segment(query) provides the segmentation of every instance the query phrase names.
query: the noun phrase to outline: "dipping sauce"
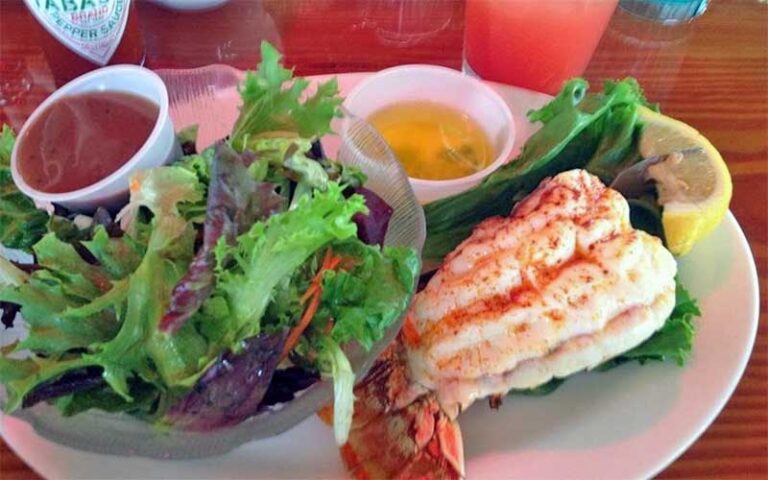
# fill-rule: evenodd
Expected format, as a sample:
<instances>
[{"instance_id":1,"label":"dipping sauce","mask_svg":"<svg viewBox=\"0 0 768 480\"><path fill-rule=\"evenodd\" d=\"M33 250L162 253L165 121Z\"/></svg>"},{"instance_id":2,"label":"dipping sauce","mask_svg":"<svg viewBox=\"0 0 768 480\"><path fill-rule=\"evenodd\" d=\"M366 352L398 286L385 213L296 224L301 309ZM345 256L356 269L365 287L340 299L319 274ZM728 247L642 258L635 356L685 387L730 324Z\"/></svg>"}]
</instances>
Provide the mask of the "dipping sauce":
<instances>
[{"instance_id":1,"label":"dipping sauce","mask_svg":"<svg viewBox=\"0 0 768 480\"><path fill-rule=\"evenodd\" d=\"M90 92L61 98L52 104L29 126L19 144L18 161L19 172L28 185L36 190L48 193L63 193L77 190L98 182L116 171L137 153L147 140L156 123L160 108L150 100L130 93L107 91L103 92Z\"/></svg>"},{"instance_id":2,"label":"dipping sauce","mask_svg":"<svg viewBox=\"0 0 768 480\"><path fill-rule=\"evenodd\" d=\"M446 180L464 177L480 171L494 161L496 153L486 133L475 120L459 110L438 103L427 101L408 101L385 107L368 116L368 121L378 130L394 152L410 177L419 179L436 180Z\"/></svg>"}]
</instances>

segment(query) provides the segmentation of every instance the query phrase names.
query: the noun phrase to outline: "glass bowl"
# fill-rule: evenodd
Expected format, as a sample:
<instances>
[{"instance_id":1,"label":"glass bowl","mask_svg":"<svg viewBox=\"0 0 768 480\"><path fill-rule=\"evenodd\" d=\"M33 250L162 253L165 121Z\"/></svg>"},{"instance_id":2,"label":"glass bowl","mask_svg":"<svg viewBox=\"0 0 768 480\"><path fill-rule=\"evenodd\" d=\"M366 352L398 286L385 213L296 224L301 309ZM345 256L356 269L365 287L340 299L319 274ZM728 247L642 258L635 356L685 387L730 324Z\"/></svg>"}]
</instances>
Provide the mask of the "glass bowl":
<instances>
[{"instance_id":1,"label":"glass bowl","mask_svg":"<svg viewBox=\"0 0 768 480\"><path fill-rule=\"evenodd\" d=\"M298 424L332 400L333 388L331 381L322 380L300 393L294 400L268 409L232 427L209 432L167 431L124 414L114 414L93 410L71 417L62 417L53 406L42 403L28 409L17 411L13 415L29 423L38 434L50 440L78 449L106 454L171 459L198 458L223 454L247 442L276 435ZM384 245L408 246L421 251L426 233L424 216L404 171L382 139L370 125L354 117L345 117L333 122L337 134L324 139L325 150L331 158L337 158L341 163L357 165L369 178L367 185L394 208ZM177 130L198 124L198 151L229 134L237 116L240 101L236 86L244 73L228 66L214 65L190 70L162 70L158 72L168 87L171 117ZM363 377L376 358L395 337L402 323L401 318L388 329L383 339L368 352L354 346L346 350L358 378ZM332 442L333 434L328 428L328 441Z\"/></svg>"}]
</instances>

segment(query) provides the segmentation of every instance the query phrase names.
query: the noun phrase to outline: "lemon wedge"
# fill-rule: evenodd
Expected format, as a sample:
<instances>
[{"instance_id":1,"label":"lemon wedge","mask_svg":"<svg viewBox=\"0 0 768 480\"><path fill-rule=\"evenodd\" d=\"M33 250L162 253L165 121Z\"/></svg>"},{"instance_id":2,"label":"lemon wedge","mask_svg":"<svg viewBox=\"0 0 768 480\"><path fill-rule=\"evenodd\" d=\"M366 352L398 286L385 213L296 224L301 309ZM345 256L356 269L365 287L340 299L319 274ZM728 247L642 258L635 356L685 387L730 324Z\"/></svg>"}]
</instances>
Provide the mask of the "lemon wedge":
<instances>
[{"instance_id":1,"label":"lemon wedge","mask_svg":"<svg viewBox=\"0 0 768 480\"><path fill-rule=\"evenodd\" d=\"M728 209L732 194L732 183L729 171L720 154L709 141L691 126L643 107L639 107L639 116L644 125L639 144L639 151L644 158L668 155L664 160L649 167L647 171L649 177L655 181L658 193L659 203L663 205L662 223L669 250L676 255L683 255L689 252L694 244L711 232L722 220ZM685 150L686 154L672 154Z\"/></svg>"}]
</instances>

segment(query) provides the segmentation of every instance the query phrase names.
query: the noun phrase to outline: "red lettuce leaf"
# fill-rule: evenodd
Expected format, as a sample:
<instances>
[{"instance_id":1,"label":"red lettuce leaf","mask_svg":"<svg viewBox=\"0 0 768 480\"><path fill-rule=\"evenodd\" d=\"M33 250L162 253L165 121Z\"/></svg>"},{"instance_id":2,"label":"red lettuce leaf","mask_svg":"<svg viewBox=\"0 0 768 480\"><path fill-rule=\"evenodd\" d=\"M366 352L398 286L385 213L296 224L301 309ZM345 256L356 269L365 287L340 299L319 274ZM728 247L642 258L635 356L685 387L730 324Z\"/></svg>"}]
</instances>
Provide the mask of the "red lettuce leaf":
<instances>
[{"instance_id":1,"label":"red lettuce leaf","mask_svg":"<svg viewBox=\"0 0 768 480\"><path fill-rule=\"evenodd\" d=\"M256 221L265 218L285 208L285 202L283 197L275 193L273 184L255 181L248 174L244 158L225 144L220 144L216 148L212 166L212 174L208 192L206 218L203 229L203 241L186 274L173 289L169 309L160 323L160 330L175 332L195 313L210 295L214 287L214 255L213 250L220 238L224 237L228 243L233 244L237 235L244 232Z\"/></svg>"},{"instance_id":2,"label":"red lettuce leaf","mask_svg":"<svg viewBox=\"0 0 768 480\"><path fill-rule=\"evenodd\" d=\"M296 393L304 390L320 380L320 375L316 372L299 367L293 366L284 369L278 370L274 373L272 381L261 403L261 407L270 406L281 403L286 403L294 399Z\"/></svg>"},{"instance_id":3,"label":"red lettuce leaf","mask_svg":"<svg viewBox=\"0 0 768 480\"><path fill-rule=\"evenodd\" d=\"M270 384L281 354L286 336L284 332L277 334L263 333L244 341L243 349L238 353L227 352L219 356L217 360L203 375L191 392L171 407L166 417L168 422L180 428L196 431L208 431L236 424L257 413Z\"/></svg>"},{"instance_id":4,"label":"red lettuce leaf","mask_svg":"<svg viewBox=\"0 0 768 480\"><path fill-rule=\"evenodd\" d=\"M357 187L353 189L353 193L362 195L365 199L366 205L370 213L366 214L359 213L352 218L358 227L358 238L365 243L371 245L383 245L384 240L391 217L393 213L393 208L374 192L364 187Z\"/></svg>"},{"instance_id":5,"label":"red lettuce leaf","mask_svg":"<svg viewBox=\"0 0 768 480\"><path fill-rule=\"evenodd\" d=\"M50 400L68 394L99 388L105 385L102 375L102 369L99 367L89 367L87 368L71 371L52 381L41 384L24 397L23 404L24 409L30 407L40 402Z\"/></svg>"}]
</instances>

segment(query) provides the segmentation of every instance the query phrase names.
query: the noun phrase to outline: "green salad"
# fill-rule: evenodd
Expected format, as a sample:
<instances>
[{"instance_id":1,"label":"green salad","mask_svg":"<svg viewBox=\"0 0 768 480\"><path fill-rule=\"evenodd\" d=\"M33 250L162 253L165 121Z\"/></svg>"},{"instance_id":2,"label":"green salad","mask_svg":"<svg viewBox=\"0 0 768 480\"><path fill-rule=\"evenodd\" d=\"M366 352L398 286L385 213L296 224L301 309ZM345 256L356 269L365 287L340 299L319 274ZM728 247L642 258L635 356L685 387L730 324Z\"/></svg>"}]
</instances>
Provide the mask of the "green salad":
<instances>
[{"instance_id":1,"label":"green salad","mask_svg":"<svg viewBox=\"0 0 768 480\"><path fill-rule=\"evenodd\" d=\"M414 249L381 247L392 209L365 186L365 175L325 158L317 140L328 132L341 101L335 80L328 81L307 97L308 82L282 67L278 52L264 43L258 71L248 73L240 87L241 111L230 137L199 153L193 151L194 129L179 133L189 153L168 166L135 172L130 183L130 202L114 217L102 210L87 218L56 209L50 216L17 190L10 175L9 160L14 140L11 130L4 126L0 151L0 241L8 248L25 250L34 255L33 264L16 264L0 257L0 305L6 325L12 324L19 309L28 332L22 340L2 348L0 379L7 392L6 412L47 401L68 416L93 408L130 414L160 425L196 430L208 430L233 425L277 403L290 401L296 393L325 376L333 379L335 431L338 442L344 443L352 417L354 376L345 348L370 349L407 309L421 266Z\"/></svg>"}]
</instances>

